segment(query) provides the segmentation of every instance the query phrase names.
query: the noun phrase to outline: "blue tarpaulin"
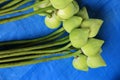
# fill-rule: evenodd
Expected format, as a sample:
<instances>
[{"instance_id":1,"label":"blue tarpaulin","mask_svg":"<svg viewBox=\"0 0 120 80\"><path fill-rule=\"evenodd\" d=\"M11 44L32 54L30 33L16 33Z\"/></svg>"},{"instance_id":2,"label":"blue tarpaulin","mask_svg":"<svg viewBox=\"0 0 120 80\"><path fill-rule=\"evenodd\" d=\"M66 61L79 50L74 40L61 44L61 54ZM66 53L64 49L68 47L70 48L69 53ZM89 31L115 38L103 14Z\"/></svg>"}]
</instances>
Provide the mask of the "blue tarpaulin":
<instances>
[{"instance_id":1,"label":"blue tarpaulin","mask_svg":"<svg viewBox=\"0 0 120 80\"><path fill-rule=\"evenodd\" d=\"M119 52L120 48L120 1L118 0L78 0L79 3L81 7L84 6L86 6L90 15L91 18L99 18L104 20L104 23L97 37L106 41L103 47L103 51L102 55L105 60L107 64L107 67L105 67L94 69L89 69L89 71L87 72L80 71L73 68L72 63L72 59L74 58L70 58L59 60L41 63L33 65L24 66L18 67L0 69L0 80L120 80L120 50ZM51 32L56 31L47 28L44 23L44 17L40 17L39 15L35 15L21 20L20 20L4 24L0 24L0 41L20 40L25 39L29 39L41 37L51 33ZM30 12L33 10L31 9L25 12L26 13ZM32 1L31 3L24 5L26 6L32 4ZM3 17L8 17L13 15L7 15Z\"/></svg>"}]
</instances>

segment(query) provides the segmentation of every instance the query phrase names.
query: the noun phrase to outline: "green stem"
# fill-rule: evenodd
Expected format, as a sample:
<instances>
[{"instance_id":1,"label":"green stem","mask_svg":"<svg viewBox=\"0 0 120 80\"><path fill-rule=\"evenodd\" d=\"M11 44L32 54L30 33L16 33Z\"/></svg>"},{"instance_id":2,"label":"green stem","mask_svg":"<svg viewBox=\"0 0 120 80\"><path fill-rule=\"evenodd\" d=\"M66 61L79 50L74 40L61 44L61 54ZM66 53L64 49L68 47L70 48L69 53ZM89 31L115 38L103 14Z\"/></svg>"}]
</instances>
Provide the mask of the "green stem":
<instances>
[{"instance_id":1,"label":"green stem","mask_svg":"<svg viewBox=\"0 0 120 80\"><path fill-rule=\"evenodd\" d=\"M2 14L6 12L11 11L23 5L24 4L28 3L29 2L31 1L29 0L25 0L15 5L10 7L11 8L0 10L0 14Z\"/></svg>"},{"instance_id":2,"label":"green stem","mask_svg":"<svg viewBox=\"0 0 120 80\"><path fill-rule=\"evenodd\" d=\"M60 37L60 36L64 34L64 31L60 33L49 38L44 40L39 41L32 43L27 44L24 46L22 44L22 47L24 47L33 45L43 43L53 40L55 40L55 39Z\"/></svg>"},{"instance_id":3,"label":"green stem","mask_svg":"<svg viewBox=\"0 0 120 80\"><path fill-rule=\"evenodd\" d=\"M64 44L69 42L69 39L59 42L56 42L55 44L55 42L47 44L37 46L27 47L18 49L14 49L2 51L0 51L0 55L2 55L3 53L3 55L12 53L19 52L27 51L39 49L49 48L50 47L59 45ZM35 51L31 52L34 53L34 52ZM46 49L46 51L47 51L47 50ZM41 52L41 51L40 50L40 52ZM48 52L49 52L49 51L48 50Z\"/></svg>"},{"instance_id":4,"label":"green stem","mask_svg":"<svg viewBox=\"0 0 120 80\"><path fill-rule=\"evenodd\" d=\"M55 9L51 6L49 7L43 8L33 12L26 14L25 14L18 16L13 17L0 20L0 24L4 24L5 23L14 21L18 20L29 17L30 16L43 12L47 10L50 10Z\"/></svg>"},{"instance_id":5,"label":"green stem","mask_svg":"<svg viewBox=\"0 0 120 80\"><path fill-rule=\"evenodd\" d=\"M40 17L42 13L42 16L45 16L51 17L51 13L46 12L42 12L41 14L40 12ZM43 14L44 14L45 15L43 15Z\"/></svg>"},{"instance_id":6,"label":"green stem","mask_svg":"<svg viewBox=\"0 0 120 80\"><path fill-rule=\"evenodd\" d=\"M8 0L0 0L0 4L6 2Z\"/></svg>"},{"instance_id":7,"label":"green stem","mask_svg":"<svg viewBox=\"0 0 120 80\"><path fill-rule=\"evenodd\" d=\"M6 42L2 42L1 41L0 46L9 45L19 44L28 43L33 43L34 42L47 40L49 38L55 35L56 35L61 32L65 30L64 29L63 27L50 34L41 38L34 39L30 40L26 40L14 41Z\"/></svg>"},{"instance_id":8,"label":"green stem","mask_svg":"<svg viewBox=\"0 0 120 80\"><path fill-rule=\"evenodd\" d=\"M51 36L51 37L44 40L33 42L29 43L25 44L27 43L23 44L16 45L14 46L15 45L6 45L5 48L16 49L21 48L33 46L40 44L38 45L45 43L43 44L50 42L51 41L55 41L53 40L57 39L64 34L64 30L63 32L61 32L58 34ZM12 48L10 47L12 46Z\"/></svg>"},{"instance_id":9,"label":"green stem","mask_svg":"<svg viewBox=\"0 0 120 80\"><path fill-rule=\"evenodd\" d=\"M0 55L0 59L7 58L9 57L10 58L10 57L16 57L16 56L25 56L25 55L37 55L37 54L43 54L44 53L43 50L42 51L41 50L38 50L38 51L32 51L32 52L31 51L27 51L27 52L19 52L20 53L4 54L4 55ZM69 48L69 47L64 50L62 49L62 50L59 50L59 52L61 52L66 50L69 51L72 50L72 48ZM52 48L52 50L58 50L58 49L55 48ZM49 54L56 53L56 51L49 53ZM51 49L49 49L50 51ZM66 46L65 46L66 47ZM47 50L48 51L48 50ZM31 53L30 52L31 52ZM48 53L47 53L48 54Z\"/></svg>"},{"instance_id":10,"label":"green stem","mask_svg":"<svg viewBox=\"0 0 120 80\"><path fill-rule=\"evenodd\" d=\"M44 50L32 51L22 52L9 54L3 55L0 56L0 58L10 57L19 56L28 55L35 54L39 54L48 53L46 54L51 53L51 54L54 53L66 50L68 48L72 45L70 44L67 45L61 48L53 50L49 49L51 50Z\"/></svg>"},{"instance_id":11,"label":"green stem","mask_svg":"<svg viewBox=\"0 0 120 80\"><path fill-rule=\"evenodd\" d=\"M25 60L32 59L40 58L46 56L51 56L57 54L66 54L71 52L69 51L65 51L61 52L55 53L50 54L52 53L46 54L43 53L43 54L30 55L24 56L20 57L22 56L16 57L9 58L11 57L8 58L5 58L0 60L0 63L8 62L15 61Z\"/></svg>"},{"instance_id":12,"label":"green stem","mask_svg":"<svg viewBox=\"0 0 120 80\"><path fill-rule=\"evenodd\" d=\"M59 56L48 58L46 58L38 60L34 60L22 61L17 62L5 63L0 64L0 68L5 68L9 67L20 66L34 64L44 62L49 61L62 59L71 57L79 54L78 50L77 52L64 55L65 56Z\"/></svg>"},{"instance_id":13,"label":"green stem","mask_svg":"<svg viewBox=\"0 0 120 80\"><path fill-rule=\"evenodd\" d=\"M43 1L39 1L41 2L36 1L34 4L27 7L23 8L19 10L13 10L9 12L7 12L3 14L0 13L0 16L3 16L4 15L16 13L25 11L34 7L36 7L43 4L45 2Z\"/></svg>"},{"instance_id":14,"label":"green stem","mask_svg":"<svg viewBox=\"0 0 120 80\"><path fill-rule=\"evenodd\" d=\"M4 9L12 6L16 4L22 0L12 0L12 1L5 5L0 8L3 9Z\"/></svg>"}]
</instances>

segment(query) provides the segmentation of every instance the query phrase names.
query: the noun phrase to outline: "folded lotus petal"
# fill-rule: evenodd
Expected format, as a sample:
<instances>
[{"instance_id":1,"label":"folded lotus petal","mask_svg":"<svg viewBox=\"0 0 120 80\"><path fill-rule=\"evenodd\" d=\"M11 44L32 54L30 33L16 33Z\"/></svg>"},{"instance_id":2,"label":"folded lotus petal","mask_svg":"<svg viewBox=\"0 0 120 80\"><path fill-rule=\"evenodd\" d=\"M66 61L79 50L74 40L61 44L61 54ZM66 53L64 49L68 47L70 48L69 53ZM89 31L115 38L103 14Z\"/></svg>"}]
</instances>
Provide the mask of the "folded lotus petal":
<instances>
[{"instance_id":1,"label":"folded lotus petal","mask_svg":"<svg viewBox=\"0 0 120 80\"><path fill-rule=\"evenodd\" d=\"M72 30L69 36L70 40L72 44L72 46L74 46L76 48L81 48L82 47L87 43L89 34L89 29L85 28L87 29L76 29Z\"/></svg>"},{"instance_id":2,"label":"folded lotus petal","mask_svg":"<svg viewBox=\"0 0 120 80\"><path fill-rule=\"evenodd\" d=\"M81 9L80 10L77 14L79 16L83 18L84 19L89 19L89 17L86 7L84 7Z\"/></svg>"},{"instance_id":3,"label":"folded lotus petal","mask_svg":"<svg viewBox=\"0 0 120 80\"><path fill-rule=\"evenodd\" d=\"M90 28L90 33L89 37L95 37L99 31L99 30L103 23L103 20L99 19L87 19L83 21L81 25L81 27L86 27Z\"/></svg>"},{"instance_id":4,"label":"folded lotus petal","mask_svg":"<svg viewBox=\"0 0 120 80\"><path fill-rule=\"evenodd\" d=\"M70 18L69 19L64 21L63 24L64 29L69 33L74 29L78 27L80 27L81 21L82 23L82 18L77 16L74 16Z\"/></svg>"},{"instance_id":5,"label":"folded lotus petal","mask_svg":"<svg viewBox=\"0 0 120 80\"><path fill-rule=\"evenodd\" d=\"M87 60L87 65L92 68L97 68L106 66L106 64L102 57L100 56L102 55L95 55L97 56L88 57Z\"/></svg>"},{"instance_id":6,"label":"folded lotus petal","mask_svg":"<svg viewBox=\"0 0 120 80\"><path fill-rule=\"evenodd\" d=\"M73 1L73 4L75 8L75 12L74 10L75 14L78 13L80 8L78 3L76 2L78 1Z\"/></svg>"},{"instance_id":7,"label":"folded lotus petal","mask_svg":"<svg viewBox=\"0 0 120 80\"><path fill-rule=\"evenodd\" d=\"M79 57L74 58L72 63L74 68L79 69L77 70L88 71L87 58L88 57L82 54L80 54Z\"/></svg>"},{"instance_id":8,"label":"folded lotus petal","mask_svg":"<svg viewBox=\"0 0 120 80\"><path fill-rule=\"evenodd\" d=\"M84 54L88 56L93 56L97 55L102 46L104 42L105 41L97 39L93 38L90 38L87 43L87 44L82 47L81 48Z\"/></svg>"},{"instance_id":9,"label":"folded lotus petal","mask_svg":"<svg viewBox=\"0 0 120 80\"><path fill-rule=\"evenodd\" d=\"M70 2L74 1L72 0L50 0L50 1L54 8L58 9L62 9L65 8L69 3L70 5Z\"/></svg>"}]
</instances>

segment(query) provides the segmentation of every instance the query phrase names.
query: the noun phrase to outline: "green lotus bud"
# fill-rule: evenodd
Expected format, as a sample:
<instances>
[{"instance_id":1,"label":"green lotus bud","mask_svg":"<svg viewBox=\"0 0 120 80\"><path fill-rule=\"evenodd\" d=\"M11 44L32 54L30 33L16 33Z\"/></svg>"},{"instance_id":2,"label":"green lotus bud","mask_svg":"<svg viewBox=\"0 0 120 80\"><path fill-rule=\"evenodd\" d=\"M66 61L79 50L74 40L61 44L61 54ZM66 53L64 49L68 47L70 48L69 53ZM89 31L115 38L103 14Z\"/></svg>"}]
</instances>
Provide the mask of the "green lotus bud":
<instances>
[{"instance_id":1,"label":"green lotus bud","mask_svg":"<svg viewBox=\"0 0 120 80\"><path fill-rule=\"evenodd\" d=\"M93 56L97 55L102 46L104 42L105 41L97 39L93 38L90 38L87 43L87 44L82 47L81 48L84 54L88 56Z\"/></svg>"},{"instance_id":2,"label":"green lotus bud","mask_svg":"<svg viewBox=\"0 0 120 80\"><path fill-rule=\"evenodd\" d=\"M89 19L85 20L82 22L81 27L85 27L90 28L90 33L89 37L95 37L97 34L100 28L103 23L103 20L99 19Z\"/></svg>"},{"instance_id":3,"label":"green lotus bud","mask_svg":"<svg viewBox=\"0 0 120 80\"><path fill-rule=\"evenodd\" d=\"M66 7L67 5L68 7L68 3L69 4L74 0L50 0L50 1L54 8L58 9L62 9Z\"/></svg>"},{"instance_id":4,"label":"green lotus bud","mask_svg":"<svg viewBox=\"0 0 120 80\"><path fill-rule=\"evenodd\" d=\"M51 29L58 28L61 24L61 22L60 21L56 19L54 15L53 15L50 17L46 16L45 21L46 26L50 28Z\"/></svg>"},{"instance_id":5,"label":"green lotus bud","mask_svg":"<svg viewBox=\"0 0 120 80\"><path fill-rule=\"evenodd\" d=\"M77 15L78 16L82 17L84 19L89 19L89 17L86 7L84 7L81 9L80 10Z\"/></svg>"},{"instance_id":6,"label":"green lotus bud","mask_svg":"<svg viewBox=\"0 0 120 80\"><path fill-rule=\"evenodd\" d=\"M70 40L72 44L75 48L80 48L86 44L88 40L89 33L89 29L85 28L83 29L76 29L72 30L69 36Z\"/></svg>"},{"instance_id":7,"label":"green lotus bud","mask_svg":"<svg viewBox=\"0 0 120 80\"><path fill-rule=\"evenodd\" d=\"M70 18L69 19L64 21L63 24L64 29L69 33L74 29L78 27L80 27L81 21L82 23L82 18L77 16L74 16Z\"/></svg>"},{"instance_id":8,"label":"green lotus bud","mask_svg":"<svg viewBox=\"0 0 120 80\"><path fill-rule=\"evenodd\" d=\"M81 54L80 55L80 56L76 58L75 57L72 63L74 68L79 69L77 70L88 71L87 58L85 55Z\"/></svg>"},{"instance_id":9,"label":"green lotus bud","mask_svg":"<svg viewBox=\"0 0 120 80\"><path fill-rule=\"evenodd\" d=\"M59 9L57 13L58 16L63 19L68 19L74 15L75 13L75 7L73 3L70 3L68 6L63 9Z\"/></svg>"},{"instance_id":10,"label":"green lotus bud","mask_svg":"<svg viewBox=\"0 0 120 80\"><path fill-rule=\"evenodd\" d=\"M79 12L79 7L80 9L78 2L77 1L73 1L73 4L75 8L75 10L74 8L75 12L74 10L75 14Z\"/></svg>"},{"instance_id":11,"label":"green lotus bud","mask_svg":"<svg viewBox=\"0 0 120 80\"><path fill-rule=\"evenodd\" d=\"M96 56L88 57L87 60L87 65L92 68L97 68L106 66L106 64L102 57L99 55L94 55Z\"/></svg>"},{"instance_id":12,"label":"green lotus bud","mask_svg":"<svg viewBox=\"0 0 120 80\"><path fill-rule=\"evenodd\" d=\"M42 3L38 6L36 6L33 8L34 10L35 11L41 8L44 8L50 6L51 4L49 0L46 0L42 1ZM44 12L39 14L41 16L46 16L46 13ZM52 10L48 10L45 12L50 13L52 12Z\"/></svg>"}]
</instances>

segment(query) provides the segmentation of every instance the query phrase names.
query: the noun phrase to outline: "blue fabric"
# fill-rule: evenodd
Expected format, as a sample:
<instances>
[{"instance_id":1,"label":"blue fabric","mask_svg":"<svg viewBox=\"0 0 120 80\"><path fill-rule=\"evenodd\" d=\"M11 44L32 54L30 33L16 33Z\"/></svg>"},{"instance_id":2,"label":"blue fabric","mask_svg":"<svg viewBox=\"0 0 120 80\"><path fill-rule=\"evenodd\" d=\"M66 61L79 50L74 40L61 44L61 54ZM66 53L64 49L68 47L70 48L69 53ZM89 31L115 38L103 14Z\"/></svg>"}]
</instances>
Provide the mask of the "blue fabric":
<instances>
[{"instance_id":1,"label":"blue fabric","mask_svg":"<svg viewBox=\"0 0 120 80\"><path fill-rule=\"evenodd\" d=\"M79 71L73 68L71 64L72 60L72 58L48 62L32 65L27 66L17 67L10 68L0 69L0 80L120 80L120 51L119 53L120 47L120 1L118 0L83 0L81 1L79 0L79 4L82 6L87 6L90 16L94 18L99 18L104 20L104 23L97 37L106 41L103 47L103 51L102 55L105 60L107 64L107 67L100 68L96 69L89 69L89 72L87 72ZM28 18L0 25L0 41L19 40L24 39L28 39L40 37L48 34L54 31L47 28L44 23L44 17L40 17L39 15L35 15ZM9 15L8 15L4 17L9 17ZM28 12L31 11L33 10L29 10Z\"/></svg>"}]
</instances>

